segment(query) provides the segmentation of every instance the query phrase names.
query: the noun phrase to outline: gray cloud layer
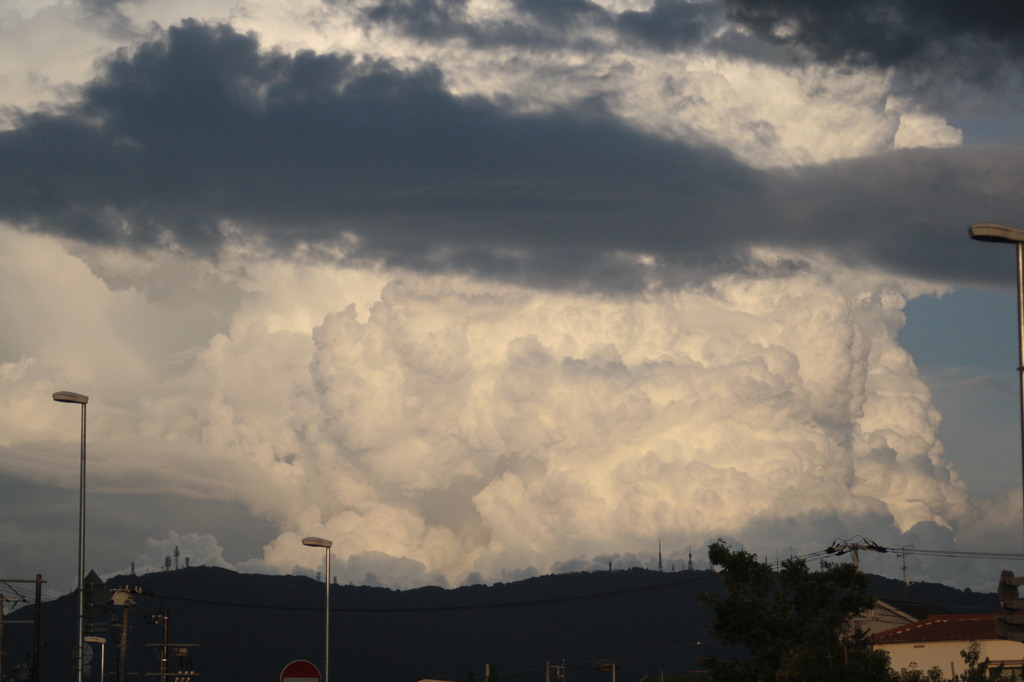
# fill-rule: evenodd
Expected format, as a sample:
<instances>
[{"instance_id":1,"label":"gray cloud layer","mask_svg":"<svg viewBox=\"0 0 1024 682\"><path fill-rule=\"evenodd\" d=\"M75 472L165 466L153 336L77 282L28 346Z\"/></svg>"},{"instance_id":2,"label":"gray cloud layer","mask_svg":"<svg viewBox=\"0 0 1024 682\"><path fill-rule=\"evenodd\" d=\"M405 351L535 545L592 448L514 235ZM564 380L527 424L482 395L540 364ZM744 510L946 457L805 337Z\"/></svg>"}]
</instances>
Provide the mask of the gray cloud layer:
<instances>
[{"instance_id":1,"label":"gray cloud layer","mask_svg":"<svg viewBox=\"0 0 1024 682\"><path fill-rule=\"evenodd\" d=\"M1024 6L1012 0L987 0L969 3L937 3L924 0L855 0L839 3L816 2L812 0L724 0L731 18L749 27L763 37L785 43L805 45L821 58L831 61L849 60L867 64L890 66L929 56L943 55L951 59L962 59L965 55L956 55L957 48L984 43L990 59L992 50L1005 50L1008 55L1020 56L1024 51L1019 41L1024 31Z\"/></svg>"},{"instance_id":2,"label":"gray cloud layer","mask_svg":"<svg viewBox=\"0 0 1024 682\"><path fill-rule=\"evenodd\" d=\"M427 41L444 41L460 38L476 46L518 45L536 48L554 48L572 41L572 29L584 25L598 26L620 32L625 37L665 51L681 50L710 41L716 27L721 25L724 19L722 7L716 3L679 2L675 0L656 0L650 9L612 12L588 0L513 0L512 5L526 23L499 22L475 23L467 18L467 0L380 0L362 14L369 23L388 25L410 36Z\"/></svg>"},{"instance_id":3,"label":"gray cloud layer","mask_svg":"<svg viewBox=\"0 0 1024 682\"><path fill-rule=\"evenodd\" d=\"M723 0L729 21L742 25L763 40L784 50L806 50L813 58L827 63L896 69L900 89L931 109L961 116L964 112L988 114L1008 106L1018 110L1023 104L1019 95L1021 59L1024 55L1024 5L1013 0L935 3L924 0L854 0L847 2L818 2L814 0ZM750 50L750 41L741 41L741 50Z\"/></svg>"},{"instance_id":4,"label":"gray cloud layer","mask_svg":"<svg viewBox=\"0 0 1024 682\"><path fill-rule=\"evenodd\" d=\"M724 150L695 146L636 132L593 101L547 114L512 114L483 99L453 97L437 69L402 70L386 62L344 55L261 51L257 39L225 26L186 22L133 52L119 52L73 104L56 111L22 114L13 128L0 134L0 217L25 227L73 236L86 241L146 247L172 244L200 255L215 256L231 230L242 230L285 252L302 245L344 250L348 259L378 259L427 271L452 270L549 285L625 289L671 280L677 265L689 265L689 278L746 268L750 245L821 248L850 263L878 262L897 272L940 278L985 281L997 256L960 260L969 221L1014 219L1024 207L1013 187L1024 172L1024 154L1019 150L907 150L817 167L761 171L743 165Z\"/></svg>"}]
</instances>

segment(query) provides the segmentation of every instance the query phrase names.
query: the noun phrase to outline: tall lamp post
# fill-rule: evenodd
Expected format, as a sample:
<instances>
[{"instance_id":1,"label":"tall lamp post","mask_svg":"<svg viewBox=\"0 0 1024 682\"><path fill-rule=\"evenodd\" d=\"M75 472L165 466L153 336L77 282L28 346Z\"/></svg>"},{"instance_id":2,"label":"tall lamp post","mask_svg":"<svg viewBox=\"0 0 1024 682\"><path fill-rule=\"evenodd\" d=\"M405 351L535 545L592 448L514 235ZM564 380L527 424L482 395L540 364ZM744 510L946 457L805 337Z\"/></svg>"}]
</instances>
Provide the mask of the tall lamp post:
<instances>
[{"instance_id":1,"label":"tall lamp post","mask_svg":"<svg viewBox=\"0 0 1024 682\"><path fill-rule=\"evenodd\" d=\"M65 391L53 393L53 400L59 402L81 404L81 443L80 476L79 532L78 555L78 614L77 637L74 656L77 682L82 682L84 670L84 585L85 563L85 506L86 492L85 486L86 478L86 406L89 399L86 395Z\"/></svg>"},{"instance_id":2,"label":"tall lamp post","mask_svg":"<svg viewBox=\"0 0 1024 682\"><path fill-rule=\"evenodd\" d=\"M1017 262L1018 308L1018 338L1019 342L1018 369L1020 389L1021 435L1022 484L1024 482L1024 230L991 223L982 223L973 225L969 229L969 234L972 239L983 241L1015 244L1016 248Z\"/></svg>"},{"instance_id":3,"label":"tall lamp post","mask_svg":"<svg viewBox=\"0 0 1024 682\"><path fill-rule=\"evenodd\" d=\"M330 581L331 561L330 556L333 543L331 540L315 537L307 537L302 539L302 544L306 546L317 547L321 547L326 549L326 566L325 615L325 642L324 661L323 682L329 682L330 618Z\"/></svg>"}]
</instances>

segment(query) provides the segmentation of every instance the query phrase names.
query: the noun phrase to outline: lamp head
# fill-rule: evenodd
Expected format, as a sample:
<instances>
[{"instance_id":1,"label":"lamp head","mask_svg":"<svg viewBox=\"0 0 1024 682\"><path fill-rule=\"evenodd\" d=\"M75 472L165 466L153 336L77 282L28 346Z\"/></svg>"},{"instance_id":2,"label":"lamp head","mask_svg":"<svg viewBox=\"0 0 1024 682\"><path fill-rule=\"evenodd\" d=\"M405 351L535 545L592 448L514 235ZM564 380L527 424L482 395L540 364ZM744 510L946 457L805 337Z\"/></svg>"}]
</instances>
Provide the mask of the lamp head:
<instances>
[{"instance_id":1,"label":"lamp head","mask_svg":"<svg viewBox=\"0 0 1024 682\"><path fill-rule=\"evenodd\" d=\"M88 396L72 392L64 391L54 392L52 396L54 401L60 402L81 404L84 405L88 403L89 398Z\"/></svg>"},{"instance_id":2,"label":"lamp head","mask_svg":"<svg viewBox=\"0 0 1024 682\"><path fill-rule=\"evenodd\" d=\"M331 548L333 544L332 540L316 537L307 537L302 539L302 544L307 546L327 548Z\"/></svg>"},{"instance_id":3,"label":"lamp head","mask_svg":"<svg viewBox=\"0 0 1024 682\"><path fill-rule=\"evenodd\" d=\"M1010 243L1020 243L1024 242L1024 230L991 223L982 223L973 225L969 229L969 234L972 239L983 241Z\"/></svg>"}]
</instances>

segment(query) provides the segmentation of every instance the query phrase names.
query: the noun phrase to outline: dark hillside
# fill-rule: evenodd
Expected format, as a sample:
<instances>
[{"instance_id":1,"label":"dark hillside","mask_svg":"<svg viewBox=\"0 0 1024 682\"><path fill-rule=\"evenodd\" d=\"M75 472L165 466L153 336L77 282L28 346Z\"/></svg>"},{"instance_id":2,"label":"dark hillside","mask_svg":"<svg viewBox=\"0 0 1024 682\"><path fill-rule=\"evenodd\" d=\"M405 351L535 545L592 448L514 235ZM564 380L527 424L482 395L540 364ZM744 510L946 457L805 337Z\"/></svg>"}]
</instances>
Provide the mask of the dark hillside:
<instances>
[{"instance_id":1,"label":"dark hillside","mask_svg":"<svg viewBox=\"0 0 1024 682\"><path fill-rule=\"evenodd\" d=\"M667 573L638 569L623 571L551 575L505 584L464 587L452 590L431 587L402 591L371 587L331 586L331 679L413 682L422 678L482 680L486 663L495 666L501 681L543 680L545 661L564 665L572 682L607 681L611 676L594 668L598 660L611 659L620 664L619 680L637 680L647 674L684 672L698 668L695 656L723 654L702 626L712 619L710 611L698 605L696 595L721 589L716 573L709 571ZM198 643L191 656L201 681L277 681L284 665L299 657L322 663L324 627L324 585L309 578L235 573L224 569L195 567L135 577L123 576L107 581L109 587L132 585L145 593L133 595L139 605L130 609L128 679L159 671L155 648L145 645L162 641L162 626L146 620L167 610L171 643ZM70 642L74 639L75 598L69 595L44 605L42 680L67 680L72 674ZM949 610L990 611L996 597L937 586L914 585L908 595L915 601L930 599ZM31 647L31 625L12 624L5 629L6 652L3 673L10 675L14 664L24 660ZM872 586L881 597L900 598L904 588L901 582L872 577ZM116 648L107 644L107 674L115 671ZM12 614L9 620L30 620L31 607ZM109 622L115 609L109 606L100 620ZM117 639L119 630L111 627L107 638ZM88 679L98 680L98 663Z\"/></svg>"}]
</instances>

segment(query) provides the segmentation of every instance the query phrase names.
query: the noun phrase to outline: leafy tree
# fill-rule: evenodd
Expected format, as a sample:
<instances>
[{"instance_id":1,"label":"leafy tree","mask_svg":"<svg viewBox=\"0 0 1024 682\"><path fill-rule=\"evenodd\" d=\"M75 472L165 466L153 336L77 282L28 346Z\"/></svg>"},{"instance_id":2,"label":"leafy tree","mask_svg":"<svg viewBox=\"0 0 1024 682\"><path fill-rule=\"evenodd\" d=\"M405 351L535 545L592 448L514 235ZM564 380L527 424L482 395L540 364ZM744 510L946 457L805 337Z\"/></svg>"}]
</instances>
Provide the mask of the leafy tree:
<instances>
[{"instance_id":1,"label":"leafy tree","mask_svg":"<svg viewBox=\"0 0 1024 682\"><path fill-rule=\"evenodd\" d=\"M926 672L918 669L901 670L893 673L893 678L894 682L944 682L945 678L942 669L938 666L934 666Z\"/></svg>"},{"instance_id":2,"label":"leafy tree","mask_svg":"<svg viewBox=\"0 0 1024 682\"><path fill-rule=\"evenodd\" d=\"M709 631L722 643L744 646L750 657L731 659L703 658L715 681L738 682L773 680L795 682L893 680L886 652L873 650L867 634L851 627L854 618L874 605L874 598L868 593L866 577L851 565L822 563L821 570L811 572L803 560L793 558L782 562L778 572L751 553L732 549L721 539L708 548L711 564L720 567L726 594L704 594L700 599L715 610L716 619Z\"/></svg>"}]
</instances>

